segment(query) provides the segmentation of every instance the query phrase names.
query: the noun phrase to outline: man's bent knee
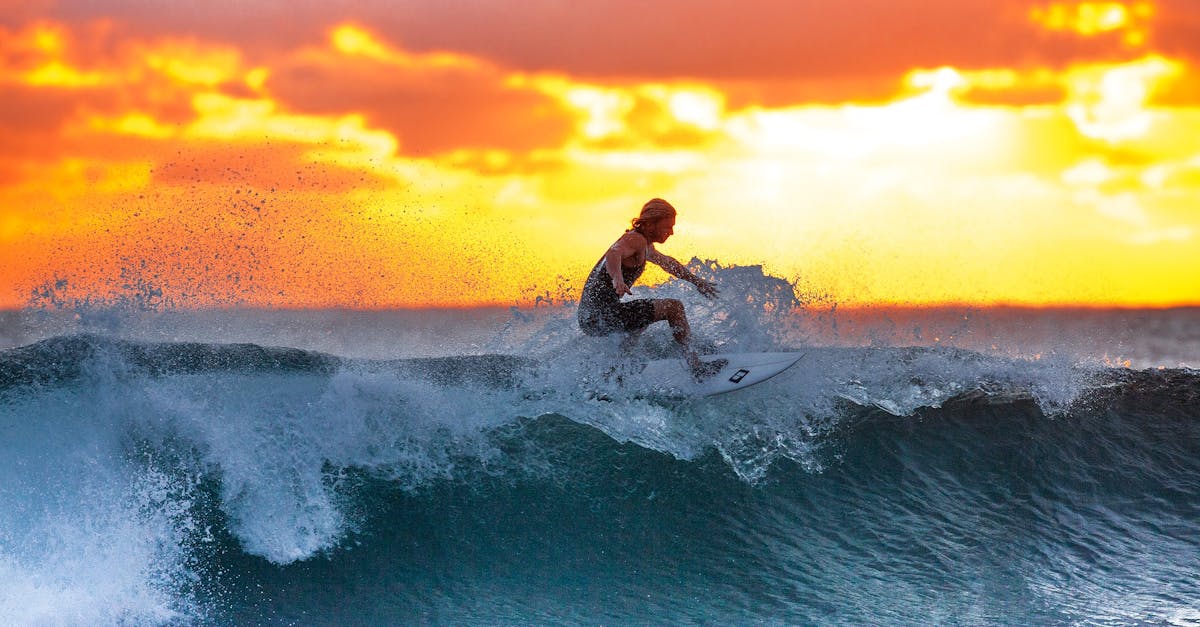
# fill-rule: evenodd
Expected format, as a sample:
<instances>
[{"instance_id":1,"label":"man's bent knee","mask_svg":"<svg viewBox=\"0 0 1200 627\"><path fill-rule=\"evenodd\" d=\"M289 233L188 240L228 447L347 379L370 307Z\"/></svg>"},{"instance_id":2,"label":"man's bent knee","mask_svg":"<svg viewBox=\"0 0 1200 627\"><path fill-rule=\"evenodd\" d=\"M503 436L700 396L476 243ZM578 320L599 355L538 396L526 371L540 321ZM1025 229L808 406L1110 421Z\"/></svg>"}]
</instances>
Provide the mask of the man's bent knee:
<instances>
[{"instance_id":1,"label":"man's bent knee","mask_svg":"<svg viewBox=\"0 0 1200 627\"><path fill-rule=\"evenodd\" d=\"M665 298L654 301L654 317L663 320L675 322L687 320L686 313L683 308L683 301L672 298Z\"/></svg>"}]
</instances>

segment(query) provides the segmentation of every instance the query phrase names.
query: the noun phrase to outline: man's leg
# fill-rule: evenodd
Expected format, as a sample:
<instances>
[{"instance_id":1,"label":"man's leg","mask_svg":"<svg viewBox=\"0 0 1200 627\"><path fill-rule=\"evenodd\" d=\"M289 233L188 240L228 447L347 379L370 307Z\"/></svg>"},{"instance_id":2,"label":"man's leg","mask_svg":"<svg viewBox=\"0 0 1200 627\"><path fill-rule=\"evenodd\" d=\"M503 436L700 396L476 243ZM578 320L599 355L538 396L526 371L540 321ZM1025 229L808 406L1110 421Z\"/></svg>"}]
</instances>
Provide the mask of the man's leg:
<instances>
[{"instance_id":1,"label":"man's leg","mask_svg":"<svg viewBox=\"0 0 1200 627\"><path fill-rule=\"evenodd\" d=\"M694 370L700 369L703 365L695 351L690 348L690 328L682 302L676 299L658 299L654 301L655 320L666 320L670 325L674 339L680 344L684 352L684 357L690 367Z\"/></svg>"},{"instance_id":2,"label":"man's leg","mask_svg":"<svg viewBox=\"0 0 1200 627\"><path fill-rule=\"evenodd\" d=\"M682 302L676 299L657 299L653 301L655 320L666 320L670 325L674 339L681 345L687 348L690 340L690 329Z\"/></svg>"},{"instance_id":3,"label":"man's leg","mask_svg":"<svg viewBox=\"0 0 1200 627\"><path fill-rule=\"evenodd\" d=\"M656 320L667 320L670 325L675 339L683 349L685 360L698 382L720 371L728 362L723 359L707 363L701 361L698 355L690 346L690 330L683 304L678 299L662 299L654 301Z\"/></svg>"}]
</instances>

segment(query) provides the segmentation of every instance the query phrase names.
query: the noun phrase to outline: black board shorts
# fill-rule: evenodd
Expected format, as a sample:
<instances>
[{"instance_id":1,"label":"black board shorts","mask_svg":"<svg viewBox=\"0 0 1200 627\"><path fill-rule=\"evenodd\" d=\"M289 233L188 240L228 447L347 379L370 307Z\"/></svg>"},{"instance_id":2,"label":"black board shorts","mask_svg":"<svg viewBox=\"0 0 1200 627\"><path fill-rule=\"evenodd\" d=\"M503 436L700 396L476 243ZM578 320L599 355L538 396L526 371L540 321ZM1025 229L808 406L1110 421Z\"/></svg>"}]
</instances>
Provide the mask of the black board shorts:
<instances>
[{"instance_id":1,"label":"black board shorts","mask_svg":"<svg viewBox=\"0 0 1200 627\"><path fill-rule=\"evenodd\" d=\"M648 299L635 299L635 300L607 303L602 307L597 307L580 310L578 319L580 328L587 336L602 336L617 332L634 332L641 331L655 321L653 301Z\"/></svg>"}]
</instances>

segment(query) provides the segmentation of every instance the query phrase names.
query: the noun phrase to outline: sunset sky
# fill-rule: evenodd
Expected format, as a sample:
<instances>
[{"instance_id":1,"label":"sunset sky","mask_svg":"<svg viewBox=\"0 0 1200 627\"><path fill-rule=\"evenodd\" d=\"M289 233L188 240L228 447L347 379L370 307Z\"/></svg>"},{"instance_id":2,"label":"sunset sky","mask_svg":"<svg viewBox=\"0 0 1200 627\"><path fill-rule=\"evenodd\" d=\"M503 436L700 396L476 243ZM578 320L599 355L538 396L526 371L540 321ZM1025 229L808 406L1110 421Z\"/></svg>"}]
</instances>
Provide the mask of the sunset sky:
<instances>
[{"instance_id":1,"label":"sunset sky","mask_svg":"<svg viewBox=\"0 0 1200 627\"><path fill-rule=\"evenodd\" d=\"M146 297L170 306L393 307L504 305L580 287L585 273L650 197L664 197L681 210L675 236L659 249L680 259L713 259L724 265L755 265L839 304L1200 305L1200 1L1091 2L1023 0L633 0L89 1L0 0L0 307Z\"/></svg>"}]
</instances>

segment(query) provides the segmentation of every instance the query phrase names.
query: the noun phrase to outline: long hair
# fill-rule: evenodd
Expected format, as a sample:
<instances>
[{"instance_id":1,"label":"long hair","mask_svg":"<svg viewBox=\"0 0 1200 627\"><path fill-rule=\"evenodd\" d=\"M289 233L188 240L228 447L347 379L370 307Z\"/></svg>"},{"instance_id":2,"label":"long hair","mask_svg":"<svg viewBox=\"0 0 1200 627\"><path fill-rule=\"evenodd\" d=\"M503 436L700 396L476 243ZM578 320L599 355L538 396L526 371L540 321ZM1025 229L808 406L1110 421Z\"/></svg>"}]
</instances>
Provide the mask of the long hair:
<instances>
[{"instance_id":1,"label":"long hair","mask_svg":"<svg viewBox=\"0 0 1200 627\"><path fill-rule=\"evenodd\" d=\"M631 221L631 230L635 230L640 232L641 228L657 220L668 217L672 217L676 215L676 210L670 203L660 198L653 198L644 205L641 210L639 216Z\"/></svg>"}]
</instances>

